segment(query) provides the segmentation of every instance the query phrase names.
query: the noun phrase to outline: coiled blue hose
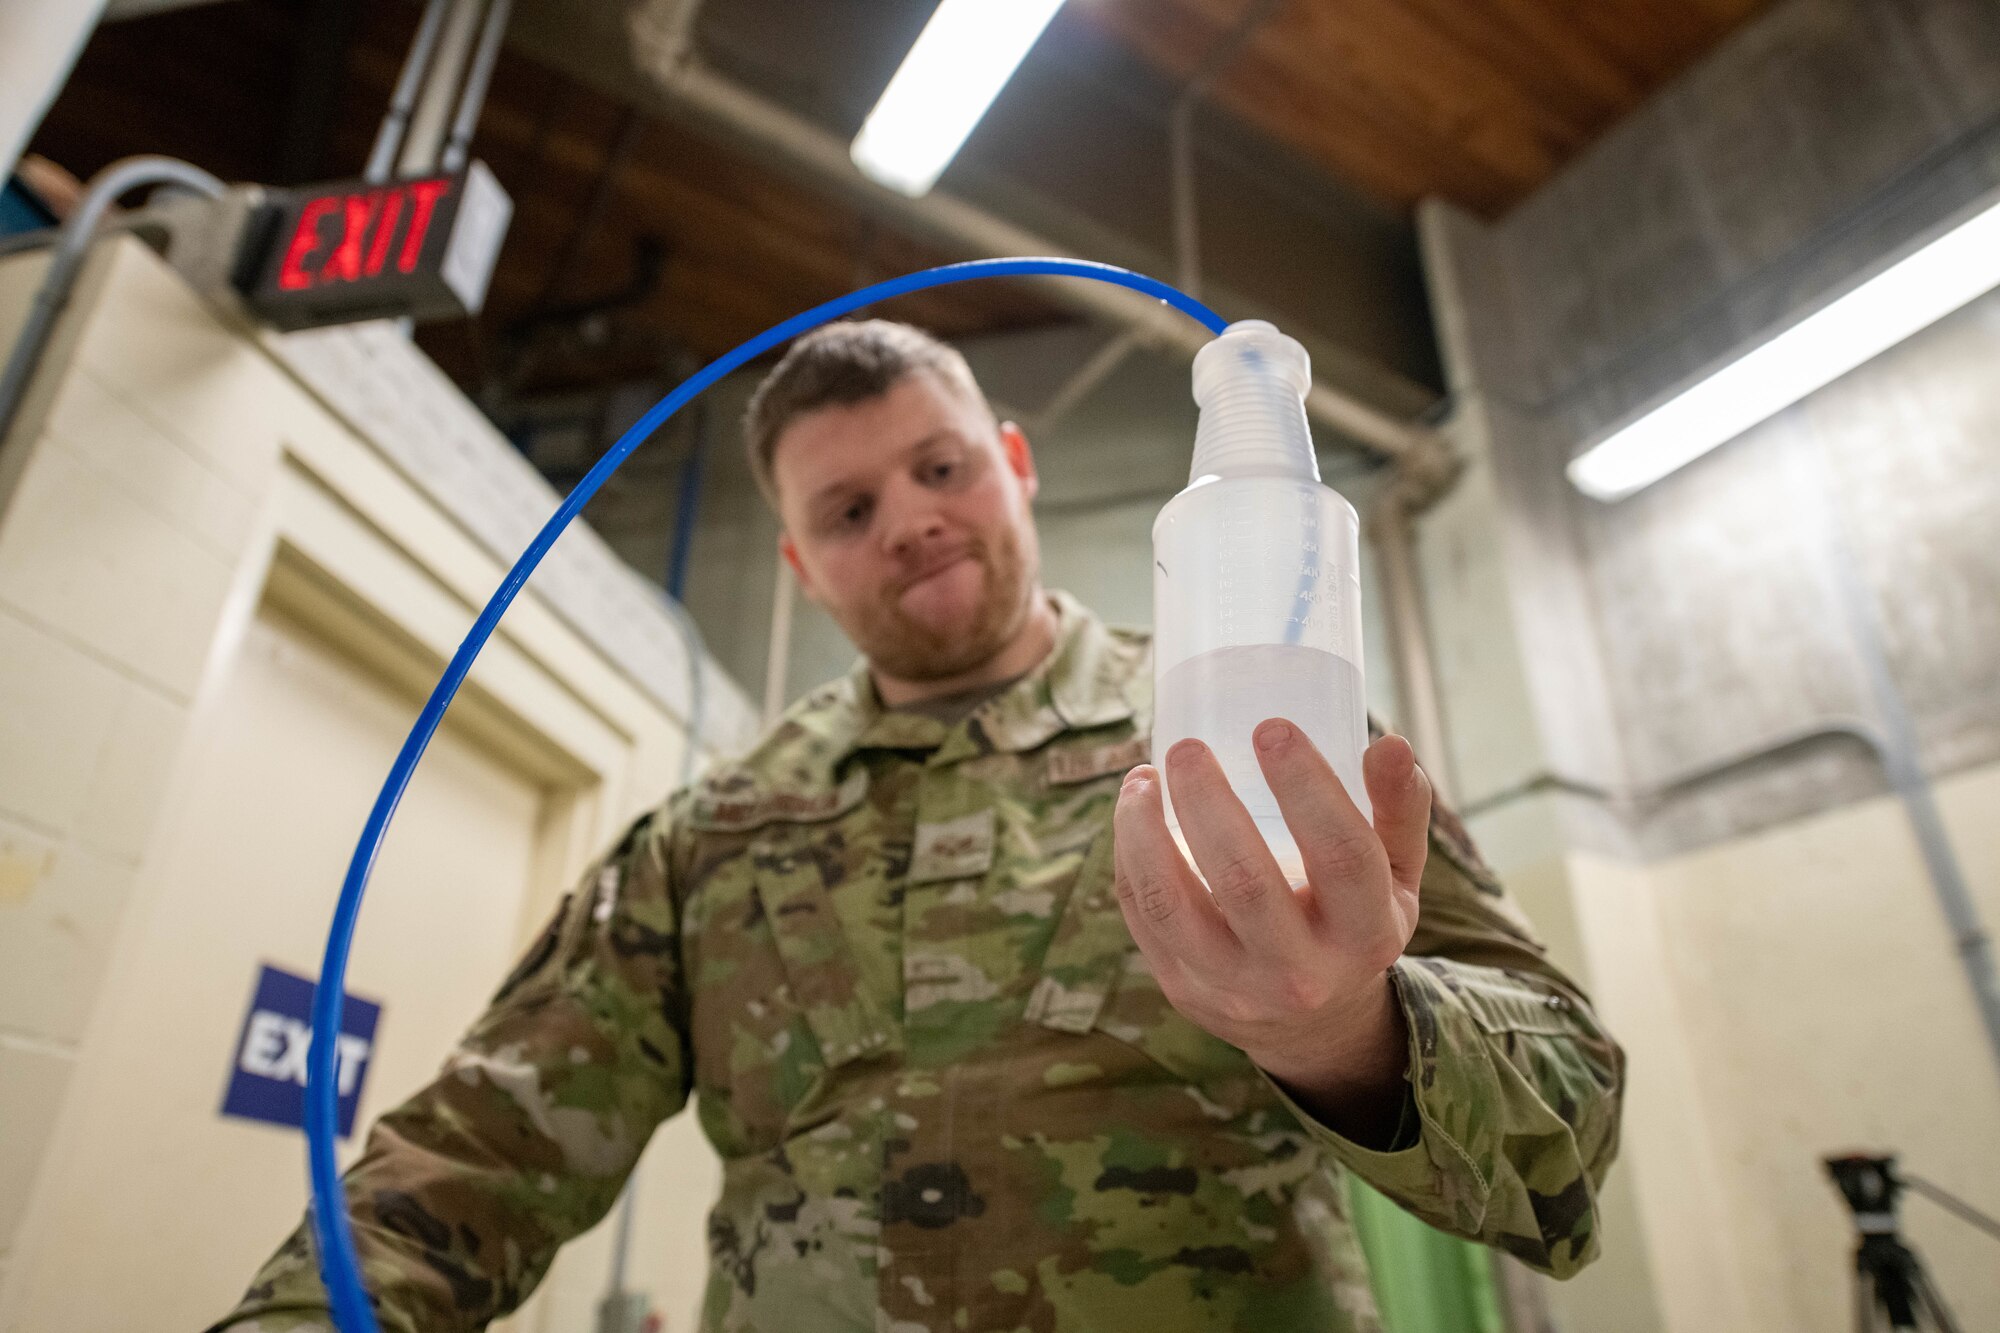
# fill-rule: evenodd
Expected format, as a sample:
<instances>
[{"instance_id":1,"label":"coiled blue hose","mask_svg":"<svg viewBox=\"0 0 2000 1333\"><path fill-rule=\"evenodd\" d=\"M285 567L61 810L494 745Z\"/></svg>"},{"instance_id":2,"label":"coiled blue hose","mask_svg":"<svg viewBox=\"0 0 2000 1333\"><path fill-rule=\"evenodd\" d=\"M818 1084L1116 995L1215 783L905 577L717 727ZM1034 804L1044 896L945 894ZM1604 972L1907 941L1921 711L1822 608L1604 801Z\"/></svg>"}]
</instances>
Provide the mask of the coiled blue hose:
<instances>
[{"instance_id":1,"label":"coiled blue hose","mask_svg":"<svg viewBox=\"0 0 2000 1333\"><path fill-rule=\"evenodd\" d=\"M856 310L904 294L975 279L1029 276L1073 276L1121 286L1159 299L1220 334L1226 322L1201 302L1158 280L1111 265L1064 258L1014 258L956 263L894 278L825 303L774 326L721 357L678 386L636 422L573 488L503 579L448 664L402 746L369 815L346 874L330 928L313 1006L305 1105L311 1211L321 1273L337 1327L344 1333L380 1333L362 1280L335 1154L337 1112L335 1065L348 959L361 900L388 826L420 760L452 700L500 619L561 533L629 455L678 410L727 375L782 343Z\"/></svg>"}]
</instances>

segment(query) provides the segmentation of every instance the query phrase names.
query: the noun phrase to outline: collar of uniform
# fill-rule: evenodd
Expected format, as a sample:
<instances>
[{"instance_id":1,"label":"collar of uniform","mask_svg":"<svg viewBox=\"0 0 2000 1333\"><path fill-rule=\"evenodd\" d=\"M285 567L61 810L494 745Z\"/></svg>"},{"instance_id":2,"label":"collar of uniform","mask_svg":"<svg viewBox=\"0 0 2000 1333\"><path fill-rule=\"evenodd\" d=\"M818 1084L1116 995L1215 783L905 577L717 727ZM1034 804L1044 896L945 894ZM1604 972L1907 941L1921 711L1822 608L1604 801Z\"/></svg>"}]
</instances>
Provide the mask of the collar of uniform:
<instances>
[{"instance_id":1,"label":"collar of uniform","mask_svg":"<svg viewBox=\"0 0 2000 1333\"><path fill-rule=\"evenodd\" d=\"M1050 593L1058 618L1056 645L1037 667L955 727L932 718L882 709L865 661L836 685L843 707L817 710L816 725L836 724L844 736L822 732L842 753L860 749L938 750L933 762L947 762L988 750L1020 752L1032 749L1068 729L1101 726L1131 718L1135 710L1122 685L1133 668L1133 651L1076 599L1060 591Z\"/></svg>"},{"instance_id":2,"label":"collar of uniform","mask_svg":"<svg viewBox=\"0 0 2000 1333\"><path fill-rule=\"evenodd\" d=\"M996 750L1019 752L1036 747L1066 730L1103 726L1132 718L1134 706L1124 687L1137 659L1131 645L1118 639L1089 609L1065 592L1050 594L1059 618L1055 648L1035 671L975 714Z\"/></svg>"}]
</instances>

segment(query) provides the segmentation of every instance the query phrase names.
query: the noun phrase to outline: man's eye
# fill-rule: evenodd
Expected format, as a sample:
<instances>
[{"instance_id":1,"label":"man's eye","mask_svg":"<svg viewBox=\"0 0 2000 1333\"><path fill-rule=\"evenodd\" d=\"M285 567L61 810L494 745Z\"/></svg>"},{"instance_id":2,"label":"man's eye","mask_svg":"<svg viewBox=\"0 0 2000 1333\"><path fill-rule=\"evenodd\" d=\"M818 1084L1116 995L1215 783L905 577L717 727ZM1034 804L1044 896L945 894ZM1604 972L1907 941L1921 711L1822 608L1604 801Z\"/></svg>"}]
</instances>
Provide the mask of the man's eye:
<instances>
[{"instance_id":1,"label":"man's eye","mask_svg":"<svg viewBox=\"0 0 2000 1333\"><path fill-rule=\"evenodd\" d=\"M934 485L948 482L959 472L956 460L935 460L923 466L923 478Z\"/></svg>"},{"instance_id":2,"label":"man's eye","mask_svg":"<svg viewBox=\"0 0 2000 1333\"><path fill-rule=\"evenodd\" d=\"M871 511L870 502L864 498L857 498L839 509L832 514L834 528L845 530L857 529L865 524Z\"/></svg>"}]
</instances>

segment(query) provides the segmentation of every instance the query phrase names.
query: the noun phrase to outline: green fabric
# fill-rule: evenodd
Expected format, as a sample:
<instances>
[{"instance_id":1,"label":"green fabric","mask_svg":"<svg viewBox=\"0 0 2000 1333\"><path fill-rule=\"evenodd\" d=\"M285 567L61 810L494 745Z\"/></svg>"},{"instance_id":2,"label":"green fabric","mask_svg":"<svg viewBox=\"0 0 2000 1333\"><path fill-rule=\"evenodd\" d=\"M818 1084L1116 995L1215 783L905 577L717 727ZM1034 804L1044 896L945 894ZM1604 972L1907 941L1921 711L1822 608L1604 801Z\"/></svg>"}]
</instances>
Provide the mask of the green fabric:
<instances>
[{"instance_id":1,"label":"green fabric","mask_svg":"<svg viewBox=\"0 0 2000 1333\"><path fill-rule=\"evenodd\" d=\"M1367 1259L1371 1282L1387 1333L1506 1333L1495 1292L1489 1251L1428 1226L1349 1173L1347 1179L1352 1219Z\"/></svg>"}]
</instances>

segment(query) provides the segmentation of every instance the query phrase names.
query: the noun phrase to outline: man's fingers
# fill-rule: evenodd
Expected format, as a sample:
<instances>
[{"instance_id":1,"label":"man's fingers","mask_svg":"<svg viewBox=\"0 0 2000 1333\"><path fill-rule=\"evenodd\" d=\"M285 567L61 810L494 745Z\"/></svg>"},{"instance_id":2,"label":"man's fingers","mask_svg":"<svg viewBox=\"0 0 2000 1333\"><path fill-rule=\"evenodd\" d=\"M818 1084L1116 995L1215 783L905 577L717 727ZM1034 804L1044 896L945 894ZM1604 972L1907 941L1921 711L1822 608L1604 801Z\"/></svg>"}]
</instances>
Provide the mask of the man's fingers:
<instances>
[{"instance_id":1,"label":"man's fingers","mask_svg":"<svg viewBox=\"0 0 2000 1333\"><path fill-rule=\"evenodd\" d=\"M1382 844L1327 761L1304 733L1282 718L1262 722L1254 736L1261 767L1300 852L1317 901L1330 920L1336 923L1354 907L1355 890L1372 884L1387 867Z\"/></svg>"},{"instance_id":2,"label":"man's fingers","mask_svg":"<svg viewBox=\"0 0 2000 1333\"><path fill-rule=\"evenodd\" d=\"M1161 956L1182 963L1215 964L1235 948L1235 942L1208 895L1189 868L1166 825L1159 770L1147 765L1136 768L1125 779L1114 814L1114 852L1117 894L1133 936L1156 966Z\"/></svg>"},{"instance_id":3,"label":"man's fingers","mask_svg":"<svg viewBox=\"0 0 2000 1333\"><path fill-rule=\"evenodd\" d=\"M1364 755L1363 769L1373 808L1374 825L1397 885L1413 889L1419 884L1427 855L1432 791L1427 777L1417 765L1407 740L1391 734L1372 744Z\"/></svg>"},{"instance_id":4,"label":"man's fingers","mask_svg":"<svg viewBox=\"0 0 2000 1333\"><path fill-rule=\"evenodd\" d=\"M1167 777L1182 834L1213 900L1234 934L1253 955L1275 960L1308 950L1304 912L1253 819L1233 789L1215 754L1198 740L1182 740L1166 756Z\"/></svg>"}]
</instances>

